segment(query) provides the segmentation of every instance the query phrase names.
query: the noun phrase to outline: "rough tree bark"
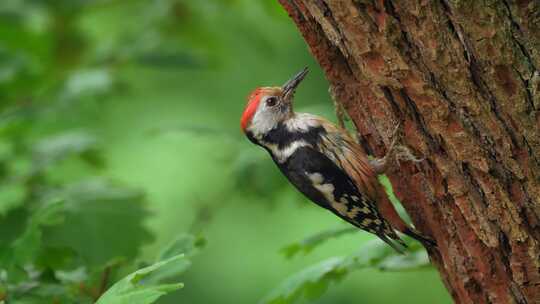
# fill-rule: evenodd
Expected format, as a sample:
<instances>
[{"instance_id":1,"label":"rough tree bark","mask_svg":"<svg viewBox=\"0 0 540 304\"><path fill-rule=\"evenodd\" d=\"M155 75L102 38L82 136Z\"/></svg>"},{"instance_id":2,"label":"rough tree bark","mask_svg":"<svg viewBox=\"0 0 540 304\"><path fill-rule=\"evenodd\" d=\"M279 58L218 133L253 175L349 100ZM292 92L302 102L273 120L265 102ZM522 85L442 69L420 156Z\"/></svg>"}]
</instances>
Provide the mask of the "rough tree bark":
<instances>
[{"instance_id":1,"label":"rough tree bark","mask_svg":"<svg viewBox=\"0 0 540 304\"><path fill-rule=\"evenodd\" d=\"M383 156L393 128L401 120L404 131L404 143L427 160L419 164L401 163L388 176L417 228L437 240L438 250L429 254L456 303L540 303L540 71L540 2L523 0L460 1L456 0L402 0L279 0L297 25L330 82L333 94L346 110L360 133L363 146L369 154Z\"/></svg>"}]
</instances>

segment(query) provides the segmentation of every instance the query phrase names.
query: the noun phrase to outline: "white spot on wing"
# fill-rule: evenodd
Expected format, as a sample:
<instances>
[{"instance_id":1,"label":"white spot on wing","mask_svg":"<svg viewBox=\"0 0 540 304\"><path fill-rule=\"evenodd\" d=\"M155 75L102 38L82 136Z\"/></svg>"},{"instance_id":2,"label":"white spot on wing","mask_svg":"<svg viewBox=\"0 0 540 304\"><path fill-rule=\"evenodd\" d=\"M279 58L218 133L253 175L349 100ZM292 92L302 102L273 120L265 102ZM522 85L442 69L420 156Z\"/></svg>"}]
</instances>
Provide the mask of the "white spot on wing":
<instances>
[{"instance_id":1,"label":"white spot on wing","mask_svg":"<svg viewBox=\"0 0 540 304\"><path fill-rule=\"evenodd\" d=\"M335 200L334 197L333 192L335 188L334 185L330 184L331 183L321 184L315 184L314 182L314 187L322 193L329 201L333 201Z\"/></svg>"},{"instance_id":2,"label":"white spot on wing","mask_svg":"<svg viewBox=\"0 0 540 304\"><path fill-rule=\"evenodd\" d=\"M349 195L345 194L338 200L335 198L334 193L335 188L333 184L329 183L324 183L324 178L322 174L318 173L306 173L314 187L322 193L330 204L332 208L338 212L342 216L355 220L359 213L366 214L370 214L372 213L369 207L365 205L361 207L357 206L353 206L349 212L349 203L348 199ZM372 220L374 219L365 218L360 224L364 226L368 226L373 223L379 226L382 222L378 219ZM358 200L360 199L358 196L352 195L349 198Z\"/></svg>"},{"instance_id":3,"label":"white spot on wing","mask_svg":"<svg viewBox=\"0 0 540 304\"><path fill-rule=\"evenodd\" d=\"M324 180L323 175L319 173L315 173L309 174L309 173L307 174L313 184L322 184Z\"/></svg>"},{"instance_id":4,"label":"white spot on wing","mask_svg":"<svg viewBox=\"0 0 540 304\"><path fill-rule=\"evenodd\" d=\"M335 189L334 185L329 183L322 183L324 180L322 174L318 173L313 173L311 174L307 174L312 183L314 187L322 193L330 204L333 209L337 211L340 215L344 216L348 216L347 212L348 208L346 198L342 197L340 201L337 201L333 193Z\"/></svg>"}]
</instances>

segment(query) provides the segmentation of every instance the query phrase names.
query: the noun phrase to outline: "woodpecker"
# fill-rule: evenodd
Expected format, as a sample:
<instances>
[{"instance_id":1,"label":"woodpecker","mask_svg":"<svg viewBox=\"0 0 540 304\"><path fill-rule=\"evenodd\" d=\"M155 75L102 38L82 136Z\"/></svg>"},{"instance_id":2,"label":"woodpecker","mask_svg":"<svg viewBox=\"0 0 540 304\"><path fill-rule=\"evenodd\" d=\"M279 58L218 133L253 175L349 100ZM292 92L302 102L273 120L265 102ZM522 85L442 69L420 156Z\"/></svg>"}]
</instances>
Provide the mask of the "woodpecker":
<instances>
[{"instance_id":1,"label":"woodpecker","mask_svg":"<svg viewBox=\"0 0 540 304\"><path fill-rule=\"evenodd\" d=\"M370 160L359 145L346 130L321 117L306 113L296 113L292 110L295 90L308 73L309 69L305 68L280 87L261 87L254 90L248 97L248 101L241 119L241 129L251 142L267 150L280 170L295 187L309 199L318 205L330 211L342 219L355 226L376 235L401 254L406 245L395 231L395 229L420 241L426 246L435 246L434 242L407 225L399 216L377 179L377 175L385 172L394 149L394 141L386 156L381 159Z\"/></svg>"}]
</instances>

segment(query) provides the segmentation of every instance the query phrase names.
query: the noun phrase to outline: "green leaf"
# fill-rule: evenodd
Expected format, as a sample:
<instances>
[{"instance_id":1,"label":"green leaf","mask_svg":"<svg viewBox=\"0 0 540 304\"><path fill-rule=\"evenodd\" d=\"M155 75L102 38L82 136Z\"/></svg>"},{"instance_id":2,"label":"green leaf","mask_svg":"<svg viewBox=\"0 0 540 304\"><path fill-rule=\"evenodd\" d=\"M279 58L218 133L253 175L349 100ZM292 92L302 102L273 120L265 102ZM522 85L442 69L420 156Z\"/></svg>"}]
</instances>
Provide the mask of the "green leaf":
<instances>
[{"instance_id":1,"label":"green leaf","mask_svg":"<svg viewBox=\"0 0 540 304\"><path fill-rule=\"evenodd\" d=\"M42 231L45 226L53 226L59 224L63 220L62 213L64 206L64 202L59 200L53 200L44 204L33 212L27 224L26 229L20 237L13 242L12 246L12 258L17 264L22 265L31 261L38 253L42 243L43 233Z\"/></svg>"},{"instance_id":2,"label":"green leaf","mask_svg":"<svg viewBox=\"0 0 540 304\"><path fill-rule=\"evenodd\" d=\"M29 268L24 266L30 266L38 256L43 245L43 228L46 226L61 224L62 220L63 201L56 199L51 199L43 203L30 212L20 207L12 212L0 223L7 228L6 233L11 234L4 242L0 243L0 264L6 275L6 279L11 283L19 283L28 279L30 272ZM16 231L10 231L16 224L22 224L22 227L15 228Z\"/></svg>"},{"instance_id":3,"label":"green leaf","mask_svg":"<svg viewBox=\"0 0 540 304\"><path fill-rule=\"evenodd\" d=\"M359 250L348 256L348 261L349 269L359 269L367 267L375 267L382 261L387 257L392 256L401 255L385 243L378 239L377 239L363 243Z\"/></svg>"},{"instance_id":4,"label":"green leaf","mask_svg":"<svg viewBox=\"0 0 540 304\"><path fill-rule=\"evenodd\" d=\"M300 241L287 246L281 250L286 257L286 258L290 258L294 257L298 253L302 252L306 254L310 253L314 248L322 244L326 241L332 238L336 238L342 235L355 232L358 232L358 228L354 227L348 227L344 228L341 228L326 230L319 233L311 236Z\"/></svg>"},{"instance_id":5,"label":"green leaf","mask_svg":"<svg viewBox=\"0 0 540 304\"><path fill-rule=\"evenodd\" d=\"M77 268L72 270L66 271L59 270L55 271L55 276L60 282L67 283L79 283L84 281L88 278L88 274L85 267L79 267Z\"/></svg>"},{"instance_id":6,"label":"green leaf","mask_svg":"<svg viewBox=\"0 0 540 304\"><path fill-rule=\"evenodd\" d=\"M99 94L105 93L111 89L113 83L113 79L109 71L105 69L87 69L74 72L68 79L64 91L65 97L70 98L76 98L84 95Z\"/></svg>"},{"instance_id":7,"label":"green leaf","mask_svg":"<svg viewBox=\"0 0 540 304\"><path fill-rule=\"evenodd\" d=\"M346 274L347 270L345 266L347 259L342 257L334 257L307 268L285 280L282 284L265 298L261 303L276 304L292 303L303 295L311 299L317 298L325 291L329 283L340 280Z\"/></svg>"},{"instance_id":8,"label":"green leaf","mask_svg":"<svg viewBox=\"0 0 540 304\"><path fill-rule=\"evenodd\" d=\"M161 261L145 268L139 270L127 276L115 284L102 295L95 304L146 304L155 302L157 299L166 294L183 287L183 283L165 284L156 285L147 283L145 279L148 276L153 272L161 268L177 261L186 258L181 254L164 261Z\"/></svg>"},{"instance_id":9,"label":"green leaf","mask_svg":"<svg viewBox=\"0 0 540 304\"><path fill-rule=\"evenodd\" d=\"M13 143L5 139L0 137L0 162L9 161L13 156L15 154L14 147ZM0 117L0 121L2 120Z\"/></svg>"},{"instance_id":10,"label":"green leaf","mask_svg":"<svg viewBox=\"0 0 540 304\"><path fill-rule=\"evenodd\" d=\"M58 301L58 302L62 301L60 299L67 295L67 286L61 285L60 284L46 283L41 282L36 288L32 290L31 294L34 296L39 297L43 299L54 299L54 302Z\"/></svg>"},{"instance_id":11,"label":"green leaf","mask_svg":"<svg viewBox=\"0 0 540 304\"><path fill-rule=\"evenodd\" d=\"M182 254L187 257L192 257L198 253L205 245L205 239L201 237L197 237L190 234L182 234L161 251L156 260L156 262L163 261L177 255ZM187 259L182 259L164 268L156 271L147 279L152 282L162 282L168 280L173 279L182 273L191 266L191 262Z\"/></svg>"},{"instance_id":12,"label":"green leaf","mask_svg":"<svg viewBox=\"0 0 540 304\"><path fill-rule=\"evenodd\" d=\"M116 258L132 258L137 255L140 247L152 239L151 235L143 223L148 214L145 208L144 196L141 192L112 185L102 180L90 180L68 186L61 194L66 199L63 226L47 227L44 231L44 240L49 247L71 248L91 266L101 266Z\"/></svg>"},{"instance_id":13,"label":"green leaf","mask_svg":"<svg viewBox=\"0 0 540 304\"><path fill-rule=\"evenodd\" d=\"M25 187L20 183L7 183L0 186L0 217L4 216L10 211L16 208L21 206L23 204L23 200L26 193Z\"/></svg>"},{"instance_id":14,"label":"green leaf","mask_svg":"<svg viewBox=\"0 0 540 304\"><path fill-rule=\"evenodd\" d=\"M397 271L416 270L423 269L431 267L429 256L425 250L419 250L406 255L393 255L388 257L382 261L377 265L380 270L387 271Z\"/></svg>"},{"instance_id":15,"label":"green leaf","mask_svg":"<svg viewBox=\"0 0 540 304\"><path fill-rule=\"evenodd\" d=\"M206 241L204 238L195 236L191 234L184 233L179 235L179 236L160 252L158 256L156 261L160 261L168 259L179 254L183 254L187 257L191 257L198 253L205 245Z\"/></svg>"},{"instance_id":16,"label":"green leaf","mask_svg":"<svg viewBox=\"0 0 540 304\"><path fill-rule=\"evenodd\" d=\"M43 244L40 249L37 257L34 262L36 267L40 269L68 269L76 266L73 264L80 261L77 260L77 254L72 248L64 247L51 247L46 245L48 244Z\"/></svg>"},{"instance_id":17,"label":"green leaf","mask_svg":"<svg viewBox=\"0 0 540 304\"><path fill-rule=\"evenodd\" d=\"M95 155L97 152L97 139L92 135L83 131L71 131L48 137L41 140L34 146L34 157L36 164L35 170L38 171L72 155L79 155L83 156L83 159L94 159L99 158Z\"/></svg>"},{"instance_id":18,"label":"green leaf","mask_svg":"<svg viewBox=\"0 0 540 304\"><path fill-rule=\"evenodd\" d=\"M0 231L3 231L0 235L0 264L5 263L1 257L5 255L2 251L10 247L11 243L21 236L27 228L27 224L31 215L29 211L25 208L19 207L7 213L0 221Z\"/></svg>"},{"instance_id":19,"label":"green leaf","mask_svg":"<svg viewBox=\"0 0 540 304\"><path fill-rule=\"evenodd\" d=\"M304 296L309 299L314 299L320 297L331 283L341 280L352 271L369 267L377 268L383 270L403 270L416 269L427 266L426 262L428 262L427 255L421 246L412 246L413 251L405 255L397 254L393 249L383 242L379 240L373 240L362 245L360 249L352 255L345 257L334 257L307 268L292 276L287 279L277 288L261 301L261 303L270 304L279 304L292 303Z\"/></svg>"}]
</instances>

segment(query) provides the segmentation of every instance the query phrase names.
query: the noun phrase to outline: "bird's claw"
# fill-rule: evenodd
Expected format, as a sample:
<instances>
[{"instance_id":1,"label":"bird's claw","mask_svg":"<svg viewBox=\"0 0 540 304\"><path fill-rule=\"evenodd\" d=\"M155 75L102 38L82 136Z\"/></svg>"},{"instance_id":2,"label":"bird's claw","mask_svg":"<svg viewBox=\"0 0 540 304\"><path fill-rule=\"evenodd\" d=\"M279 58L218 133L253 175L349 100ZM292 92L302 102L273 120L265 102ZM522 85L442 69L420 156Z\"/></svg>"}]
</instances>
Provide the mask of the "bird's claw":
<instances>
[{"instance_id":1,"label":"bird's claw","mask_svg":"<svg viewBox=\"0 0 540 304\"><path fill-rule=\"evenodd\" d=\"M398 163L401 161L408 161L412 162L417 163L424 161L426 159L425 157L421 158L417 158L410 150L407 146L402 145L398 145L395 149L394 155L395 159Z\"/></svg>"},{"instance_id":2,"label":"bird's claw","mask_svg":"<svg viewBox=\"0 0 540 304\"><path fill-rule=\"evenodd\" d=\"M400 144L403 136L401 126L401 122L398 122L392 133L391 139L391 143L385 156L379 159L372 160L371 162L372 166L377 173L380 174L384 173L386 171L390 164L391 159L394 159L398 164L402 161L410 161L416 163L422 162L426 158L417 158L410 150L407 146Z\"/></svg>"}]
</instances>

